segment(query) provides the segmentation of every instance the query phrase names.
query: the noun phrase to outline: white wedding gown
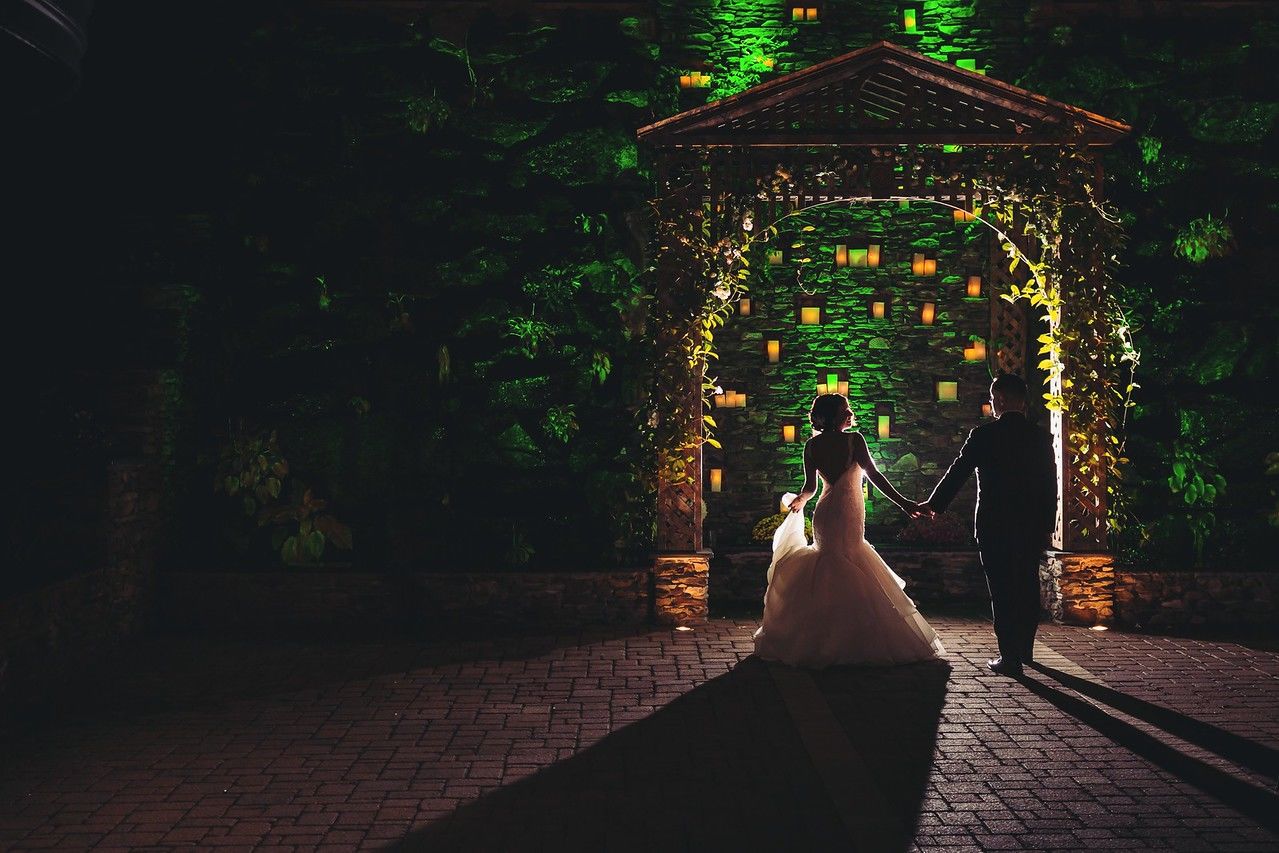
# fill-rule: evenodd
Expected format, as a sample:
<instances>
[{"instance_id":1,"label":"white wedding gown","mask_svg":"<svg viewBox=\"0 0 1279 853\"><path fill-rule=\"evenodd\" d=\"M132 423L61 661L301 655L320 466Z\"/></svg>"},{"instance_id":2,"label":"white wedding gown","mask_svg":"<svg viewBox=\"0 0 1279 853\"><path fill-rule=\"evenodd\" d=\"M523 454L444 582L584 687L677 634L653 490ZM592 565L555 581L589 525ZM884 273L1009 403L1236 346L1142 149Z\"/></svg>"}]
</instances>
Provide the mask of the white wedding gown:
<instances>
[{"instance_id":1,"label":"white wedding gown","mask_svg":"<svg viewBox=\"0 0 1279 853\"><path fill-rule=\"evenodd\" d=\"M865 517L861 466L852 463L833 484L822 476L823 490L813 515L814 544L807 543L803 513L790 513L775 533L762 625L755 634L755 650L760 657L802 667L819 668L839 664L889 665L932 659L945 652L935 632L919 613L913 602L904 592L905 582L890 569L864 537ZM794 495L786 495L782 502L787 505Z\"/></svg>"}]
</instances>

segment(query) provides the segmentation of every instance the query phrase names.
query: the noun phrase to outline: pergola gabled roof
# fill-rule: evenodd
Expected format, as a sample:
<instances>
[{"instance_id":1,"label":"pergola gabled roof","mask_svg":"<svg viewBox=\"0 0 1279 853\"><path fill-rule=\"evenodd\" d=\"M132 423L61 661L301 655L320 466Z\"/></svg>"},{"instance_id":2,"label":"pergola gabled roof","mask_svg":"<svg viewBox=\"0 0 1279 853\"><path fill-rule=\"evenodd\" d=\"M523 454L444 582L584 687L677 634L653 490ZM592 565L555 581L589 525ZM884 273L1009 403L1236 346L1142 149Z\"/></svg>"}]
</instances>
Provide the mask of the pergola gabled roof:
<instances>
[{"instance_id":1,"label":"pergola gabled roof","mask_svg":"<svg viewBox=\"0 0 1279 853\"><path fill-rule=\"evenodd\" d=\"M1132 130L1123 123L929 57L883 41L764 83L736 95L679 114L639 129L638 140L659 147L700 146L775 146L940 144L1021 146L1073 144L1110 145Z\"/></svg>"}]
</instances>

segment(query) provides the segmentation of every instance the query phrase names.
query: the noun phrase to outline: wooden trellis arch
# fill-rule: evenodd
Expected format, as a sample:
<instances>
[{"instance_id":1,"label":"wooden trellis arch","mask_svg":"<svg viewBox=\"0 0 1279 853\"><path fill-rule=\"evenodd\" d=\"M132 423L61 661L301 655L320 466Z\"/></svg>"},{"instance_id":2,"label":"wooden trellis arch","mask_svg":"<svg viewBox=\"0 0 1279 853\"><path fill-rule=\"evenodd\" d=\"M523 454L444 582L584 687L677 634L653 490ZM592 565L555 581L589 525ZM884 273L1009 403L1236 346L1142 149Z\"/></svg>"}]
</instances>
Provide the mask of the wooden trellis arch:
<instances>
[{"instance_id":1,"label":"wooden trellis arch","mask_svg":"<svg viewBox=\"0 0 1279 853\"><path fill-rule=\"evenodd\" d=\"M764 226L793 211L837 200L926 199L969 210L974 206L974 181L952 179L959 155L946 149L986 146L995 156L1013 158L1030 146L1106 147L1130 132L1127 125L882 41L640 129L637 138L656 153L659 196L692 205L728 194L754 195L759 223ZM685 482L664 481L658 493L658 548L666 554L702 555L701 456L696 450ZM1072 513L1104 520L1106 506L1075 498L1079 479L1062 447L1070 425L1056 412L1051 423L1058 446L1060 505L1064 510L1053 545L1066 550L1097 549L1097 540L1082 543L1072 538ZM1029 331L1022 308L996 301L991 313L991 339L1010 342L997 356L999 368L1026 374ZM690 367L682 387L667 389L695 408L701 405L701 375ZM676 273L658 257L659 296ZM993 285L1006 285L1008 273L995 264ZM1100 188L1101 170L1097 165L1094 186ZM782 171L785 182L769 179Z\"/></svg>"}]
</instances>

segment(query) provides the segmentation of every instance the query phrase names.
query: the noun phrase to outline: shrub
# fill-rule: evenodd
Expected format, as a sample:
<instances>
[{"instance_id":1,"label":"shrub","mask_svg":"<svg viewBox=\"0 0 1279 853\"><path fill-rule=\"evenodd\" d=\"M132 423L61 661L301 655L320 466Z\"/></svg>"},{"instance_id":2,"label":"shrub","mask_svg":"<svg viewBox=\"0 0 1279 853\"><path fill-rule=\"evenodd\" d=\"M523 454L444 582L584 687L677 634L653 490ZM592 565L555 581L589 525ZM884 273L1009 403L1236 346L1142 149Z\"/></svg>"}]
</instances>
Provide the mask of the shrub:
<instances>
[{"instance_id":1,"label":"shrub","mask_svg":"<svg viewBox=\"0 0 1279 853\"><path fill-rule=\"evenodd\" d=\"M790 512L782 512L762 518L754 525L751 536L754 541L762 543L771 543L775 532L786 519ZM813 535L811 519L804 518L805 532L811 541Z\"/></svg>"}]
</instances>

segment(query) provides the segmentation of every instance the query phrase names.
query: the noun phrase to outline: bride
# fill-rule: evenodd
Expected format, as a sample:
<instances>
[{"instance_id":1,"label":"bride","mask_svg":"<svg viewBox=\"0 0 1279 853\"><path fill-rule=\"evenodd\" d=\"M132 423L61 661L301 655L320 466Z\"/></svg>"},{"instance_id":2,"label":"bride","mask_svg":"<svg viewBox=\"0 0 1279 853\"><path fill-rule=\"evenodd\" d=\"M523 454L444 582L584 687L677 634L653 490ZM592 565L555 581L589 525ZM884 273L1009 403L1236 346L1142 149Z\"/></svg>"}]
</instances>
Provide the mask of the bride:
<instances>
[{"instance_id":1,"label":"bride","mask_svg":"<svg viewBox=\"0 0 1279 853\"><path fill-rule=\"evenodd\" d=\"M788 494L790 514L775 533L762 625L755 634L755 650L761 658L817 669L836 664L886 665L931 659L944 652L936 634L904 592L905 582L893 572L864 537L865 509L862 488L863 475L907 514L917 515L921 508L900 495L877 469L860 432L843 432L855 424L847 399L838 393L818 396L811 407L810 421L817 432L804 446L805 481L799 496ZM818 476L825 486L812 518L814 541L810 546L804 533L803 506L815 493Z\"/></svg>"}]
</instances>

